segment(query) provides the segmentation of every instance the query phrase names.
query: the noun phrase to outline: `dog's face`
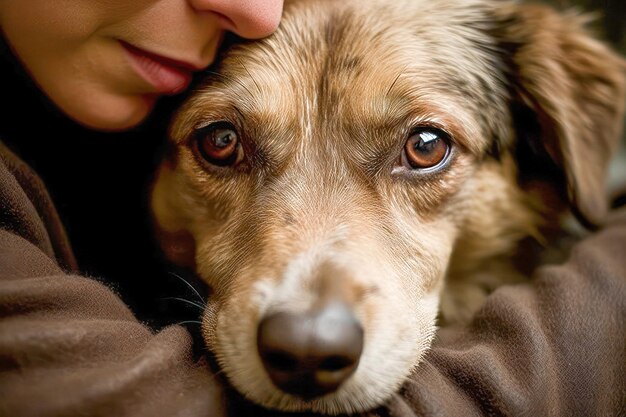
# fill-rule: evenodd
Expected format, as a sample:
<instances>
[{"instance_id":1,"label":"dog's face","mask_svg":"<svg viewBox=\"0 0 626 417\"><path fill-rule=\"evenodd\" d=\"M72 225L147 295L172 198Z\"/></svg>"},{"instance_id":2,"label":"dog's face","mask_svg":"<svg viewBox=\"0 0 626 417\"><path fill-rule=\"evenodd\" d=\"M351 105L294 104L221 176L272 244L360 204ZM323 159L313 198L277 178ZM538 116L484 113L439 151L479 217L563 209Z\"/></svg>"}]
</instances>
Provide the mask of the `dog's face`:
<instances>
[{"instance_id":1,"label":"dog's face","mask_svg":"<svg viewBox=\"0 0 626 417\"><path fill-rule=\"evenodd\" d=\"M541 218L527 194L518 184L517 144L526 139L542 145L567 184L570 202L588 222L598 222L605 207L595 191L603 179L603 166L619 128L623 89L622 62L581 32L574 18L563 18L541 8L531 9L484 1L301 1L288 3L279 32L264 41L235 45L181 109L171 129L172 152L161 167L153 195L153 208L167 254L176 262L192 266L214 291L204 317L203 335L233 385L248 398L271 408L339 413L367 409L383 402L417 365L432 341L445 275L470 273L491 257L508 252L519 238L535 232ZM558 61L553 54L567 44L572 65ZM546 19L557 35L544 28ZM583 82L587 91L575 89Z\"/></svg>"}]
</instances>

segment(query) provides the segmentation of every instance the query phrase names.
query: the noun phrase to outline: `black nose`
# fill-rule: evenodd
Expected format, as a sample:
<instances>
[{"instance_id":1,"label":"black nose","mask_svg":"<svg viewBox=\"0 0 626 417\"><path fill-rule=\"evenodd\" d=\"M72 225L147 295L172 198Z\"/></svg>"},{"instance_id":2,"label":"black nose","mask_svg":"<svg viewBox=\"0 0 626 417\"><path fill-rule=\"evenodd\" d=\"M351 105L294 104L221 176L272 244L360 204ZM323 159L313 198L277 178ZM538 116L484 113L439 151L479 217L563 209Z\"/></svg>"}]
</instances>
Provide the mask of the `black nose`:
<instances>
[{"instance_id":1,"label":"black nose","mask_svg":"<svg viewBox=\"0 0 626 417\"><path fill-rule=\"evenodd\" d=\"M336 302L328 304L321 309L310 312L296 314L283 312L273 314L263 319L258 327L257 343L261 359L273 383L285 392L307 399L320 396L336 390L356 370L363 347L363 330L349 308L341 303Z\"/></svg>"}]
</instances>

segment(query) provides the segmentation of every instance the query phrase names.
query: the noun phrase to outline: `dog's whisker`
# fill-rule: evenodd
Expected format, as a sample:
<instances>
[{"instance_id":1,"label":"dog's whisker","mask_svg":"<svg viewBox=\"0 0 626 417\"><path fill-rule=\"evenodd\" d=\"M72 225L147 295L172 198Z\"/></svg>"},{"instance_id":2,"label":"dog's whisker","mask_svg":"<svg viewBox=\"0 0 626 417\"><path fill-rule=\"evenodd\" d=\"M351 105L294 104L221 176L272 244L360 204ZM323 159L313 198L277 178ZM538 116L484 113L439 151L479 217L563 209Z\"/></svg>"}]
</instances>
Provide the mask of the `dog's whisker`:
<instances>
[{"instance_id":1,"label":"dog's whisker","mask_svg":"<svg viewBox=\"0 0 626 417\"><path fill-rule=\"evenodd\" d=\"M400 78L404 73L404 72L408 66L405 66L398 74L388 89L386 93L386 96L388 96L391 92L394 87Z\"/></svg>"},{"instance_id":2,"label":"dog's whisker","mask_svg":"<svg viewBox=\"0 0 626 417\"><path fill-rule=\"evenodd\" d=\"M219 73L209 70L205 72L213 76L217 76L222 78L227 81L237 84L245 90L251 97L255 97L245 84L242 83L242 82L235 78L230 77L224 74Z\"/></svg>"},{"instance_id":3,"label":"dog's whisker","mask_svg":"<svg viewBox=\"0 0 626 417\"><path fill-rule=\"evenodd\" d=\"M178 297L165 297L164 300L174 300L189 304L195 307L196 307L202 311L206 308L206 304L200 304L193 301Z\"/></svg>"},{"instance_id":4,"label":"dog's whisker","mask_svg":"<svg viewBox=\"0 0 626 417\"><path fill-rule=\"evenodd\" d=\"M219 370L213 372L212 375L216 377L218 376L225 375L225 371L224 370L220 368Z\"/></svg>"},{"instance_id":5,"label":"dog's whisker","mask_svg":"<svg viewBox=\"0 0 626 417\"><path fill-rule=\"evenodd\" d=\"M261 89L259 85L255 79L245 65L239 58L240 57L236 57L236 58L239 63L243 68L246 72L255 85L257 89L258 92L261 93Z\"/></svg>"},{"instance_id":6,"label":"dog's whisker","mask_svg":"<svg viewBox=\"0 0 626 417\"><path fill-rule=\"evenodd\" d=\"M190 324L195 324L202 325L202 322L197 320L185 320L187 321L183 321L175 323L175 325Z\"/></svg>"},{"instance_id":7,"label":"dog's whisker","mask_svg":"<svg viewBox=\"0 0 626 417\"><path fill-rule=\"evenodd\" d=\"M180 280L193 291L193 292L204 305L206 305L206 302L199 292L194 288L192 284L179 275L173 272L169 272L169 274Z\"/></svg>"}]
</instances>

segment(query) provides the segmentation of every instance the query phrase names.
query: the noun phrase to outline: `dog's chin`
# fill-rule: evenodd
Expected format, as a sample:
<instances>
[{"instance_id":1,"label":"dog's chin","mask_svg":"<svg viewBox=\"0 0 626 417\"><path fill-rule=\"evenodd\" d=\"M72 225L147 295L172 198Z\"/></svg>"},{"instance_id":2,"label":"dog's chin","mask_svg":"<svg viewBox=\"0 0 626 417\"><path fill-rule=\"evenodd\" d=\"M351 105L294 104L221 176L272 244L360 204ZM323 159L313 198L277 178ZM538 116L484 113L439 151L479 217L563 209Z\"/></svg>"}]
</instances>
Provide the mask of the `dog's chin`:
<instances>
[{"instance_id":1,"label":"dog's chin","mask_svg":"<svg viewBox=\"0 0 626 417\"><path fill-rule=\"evenodd\" d=\"M422 351L415 358L394 364L394 368L399 365L403 366L402 370L394 369L395 372L374 372L374 364L369 365L369 369L361 368L335 392L319 397L311 399L306 399L288 394L273 385L262 369L257 368L247 371L224 368L227 376L238 391L248 399L266 408L287 412L313 412L331 415L356 413L375 408L384 403L393 393L397 391L410 372L420 360ZM241 377L247 374L247 378Z\"/></svg>"},{"instance_id":2,"label":"dog's chin","mask_svg":"<svg viewBox=\"0 0 626 417\"><path fill-rule=\"evenodd\" d=\"M370 336L366 336L366 342L356 372L341 385L337 391L312 399L305 399L291 395L277 388L271 381L263 366L256 347L256 332L256 324L244 325L229 318L238 316L230 314L205 315L205 337L221 368L235 389L246 398L266 408L287 412L313 412L332 415L360 412L373 409L381 405L398 390L421 360L430 347L436 330L435 324L439 298L434 294L421 301L419 311L413 311L413 317L407 316L403 326L399 326L388 317L381 317L372 324ZM243 331L231 331L243 327ZM214 330L208 330L212 324ZM253 319L249 323L257 323ZM419 331L414 331L418 325Z\"/></svg>"},{"instance_id":3,"label":"dog's chin","mask_svg":"<svg viewBox=\"0 0 626 417\"><path fill-rule=\"evenodd\" d=\"M327 395L309 400L287 394L275 388L258 398L251 394L245 396L258 404L267 408L285 412L312 412L330 415L347 414L356 413L375 408L381 404L397 390L405 376L399 376L393 385L385 386L366 386L357 378L352 379L344 384L338 391Z\"/></svg>"}]
</instances>

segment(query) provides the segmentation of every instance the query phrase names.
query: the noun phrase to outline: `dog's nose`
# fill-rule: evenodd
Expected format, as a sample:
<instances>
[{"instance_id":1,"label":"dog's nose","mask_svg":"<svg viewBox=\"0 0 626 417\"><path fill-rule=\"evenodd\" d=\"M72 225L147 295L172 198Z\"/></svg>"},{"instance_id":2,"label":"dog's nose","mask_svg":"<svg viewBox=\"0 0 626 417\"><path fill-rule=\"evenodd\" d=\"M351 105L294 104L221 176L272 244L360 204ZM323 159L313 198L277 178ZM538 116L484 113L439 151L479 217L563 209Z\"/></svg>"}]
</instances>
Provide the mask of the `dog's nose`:
<instances>
[{"instance_id":1,"label":"dog's nose","mask_svg":"<svg viewBox=\"0 0 626 417\"><path fill-rule=\"evenodd\" d=\"M315 311L297 314L284 312L275 313L263 319L259 325L257 339L259 353L263 363L273 383L285 392L307 399L317 397L336 390L356 370L363 347L363 330L349 308L344 303L332 302Z\"/></svg>"}]
</instances>

